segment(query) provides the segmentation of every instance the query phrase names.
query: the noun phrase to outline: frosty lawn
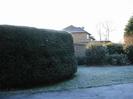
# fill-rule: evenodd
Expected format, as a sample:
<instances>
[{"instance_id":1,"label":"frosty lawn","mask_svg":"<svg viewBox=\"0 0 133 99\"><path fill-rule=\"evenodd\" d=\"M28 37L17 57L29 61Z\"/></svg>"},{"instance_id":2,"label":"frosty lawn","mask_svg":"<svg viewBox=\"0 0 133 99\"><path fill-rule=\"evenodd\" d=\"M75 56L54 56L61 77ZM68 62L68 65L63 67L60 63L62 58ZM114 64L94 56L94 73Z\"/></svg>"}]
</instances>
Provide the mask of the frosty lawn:
<instances>
[{"instance_id":1,"label":"frosty lawn","mask_svg":"<svg viewBox=\"0 0 133 99\"><path fill-rule=\"evenodd\" d=\"M80 66L78 69L78 71L74 78L68 81L57 84L56 85L47 87L41 88L41 90L47 90L45 91L54 90L62 90L66 89L81 88L94 87L108 85L116 84L129 83L133 82L133 66L125 66L119 67L121 66L115 67L86 67Z\"/></svg>"},{"instance_id":2,"label":"frosty lawn","mask_svg":"<svg viewBox=\"0 0 133 99\"><path fill-rule=\"evenodd\" d=\"M85 88L101 86L117 84L129 83L133 83L133 66L125 66L109 67L91 67L79 66L78 69L78 71L73 79L63 82L50 86L41 87L37 88L34 88L30 90L25 90L24 92L26 91L30 91L34 92L39 91L49 91L64 90ZM16 91L18 92L22 92L24 91Z\"/></svg>"}]
</instances>

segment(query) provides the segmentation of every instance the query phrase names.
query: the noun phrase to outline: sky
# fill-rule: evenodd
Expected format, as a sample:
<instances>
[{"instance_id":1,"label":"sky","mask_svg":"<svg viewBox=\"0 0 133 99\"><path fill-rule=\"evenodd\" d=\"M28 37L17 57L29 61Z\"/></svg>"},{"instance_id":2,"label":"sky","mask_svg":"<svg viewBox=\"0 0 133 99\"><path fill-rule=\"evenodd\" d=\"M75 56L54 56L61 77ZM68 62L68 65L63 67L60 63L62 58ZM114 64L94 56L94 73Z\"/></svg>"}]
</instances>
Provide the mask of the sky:
<instances>
[{"instance_id":1,"label":"sky","mask_svg":"<svg viewBox=\"0 0 133 99\"><path fill-rule=\"evenodd\" d=\"M125 26L127 23L130 17L133 16L133 0L0 0L0 24L16 25L25 26L37 27L39 28L50 29L61 30L66 27L70 25L73 25L79 27L85 27L85 30L92 34L96 39L97 40L99 40L99 38L97 26L98 25L102 23L109 22L110 26L110 27L114 30L110 32L110 39L112 42L116 42L118 43L122 41Z\"/></svg>"}]
</instances>

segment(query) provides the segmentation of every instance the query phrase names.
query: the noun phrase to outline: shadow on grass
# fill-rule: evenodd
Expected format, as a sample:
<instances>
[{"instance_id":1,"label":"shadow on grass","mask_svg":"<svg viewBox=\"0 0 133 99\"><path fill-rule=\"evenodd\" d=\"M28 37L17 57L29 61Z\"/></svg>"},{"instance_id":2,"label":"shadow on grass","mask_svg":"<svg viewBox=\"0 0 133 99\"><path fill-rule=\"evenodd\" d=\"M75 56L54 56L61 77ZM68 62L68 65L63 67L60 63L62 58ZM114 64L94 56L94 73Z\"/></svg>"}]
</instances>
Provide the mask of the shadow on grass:
<instances>
[{"instance_id":1,"label":"shadow on grass","mask_svg":"<svg viewBox=\"0 0 133 99\"><path fill-rule=\"evenodd\" d=\"M53 86L61 83L66 82L73 79L75 77L76 77L75 73L74 75L69 76L62 79L61 79L54 81L49 82L51 81L47 82L43 83L45 82L35 83L21 85L17 85L14 87L15 86L6 88L5 87L1 88L0 91L21 91L33 89L32 90L39 88Z\"/></svg>"}]
</instances>

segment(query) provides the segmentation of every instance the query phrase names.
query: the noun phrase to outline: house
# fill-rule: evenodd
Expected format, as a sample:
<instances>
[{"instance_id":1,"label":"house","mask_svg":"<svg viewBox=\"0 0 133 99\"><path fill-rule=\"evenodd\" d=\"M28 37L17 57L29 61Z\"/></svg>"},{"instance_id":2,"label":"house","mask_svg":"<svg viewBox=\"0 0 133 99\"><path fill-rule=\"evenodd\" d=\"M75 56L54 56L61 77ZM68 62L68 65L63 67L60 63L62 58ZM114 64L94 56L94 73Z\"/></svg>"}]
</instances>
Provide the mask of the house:
<instances>
[{"instance_id":1,"label":"house","mask_svg":"<svg viewBox=\"0 0 133 99\"><path fill-rule=\"evenodd\" d=\"M72 25L69 26L63 29L65 31L71 34L73 38L74 45L75 55L77 57L85 57L86 48L87 44L93 41L95 41L94 37L92 36L91 35L91 34L84 30L84 27L76 27Z\"/></svg>"},{"instance_id":2,"label":"house","mask_svg":"<svg viewBox=\"0 0 133 99\"><path fill-rule=\"evenodd\" d=\"M65 31L69 33L71 33L71 34L73 38L74 44L85 44L90 42L91 41L95 40L94 37L91 36L91 34L84 30L84 27L76 27L72 25L69 26L63 29Z\"/></svg>"}]
</instances>

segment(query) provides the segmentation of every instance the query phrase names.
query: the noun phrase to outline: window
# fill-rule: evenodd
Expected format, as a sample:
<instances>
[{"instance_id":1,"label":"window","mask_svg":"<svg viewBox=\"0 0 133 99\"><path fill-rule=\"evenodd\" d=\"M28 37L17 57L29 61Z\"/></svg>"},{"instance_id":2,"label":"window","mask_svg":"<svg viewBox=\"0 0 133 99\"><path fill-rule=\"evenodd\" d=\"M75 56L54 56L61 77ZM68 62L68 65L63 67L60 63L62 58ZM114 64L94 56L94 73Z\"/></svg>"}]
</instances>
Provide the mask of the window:
<instances>
[{"instance_id":1,"label":"window","mask_svg":"<svg viewBox=\"0 0 133 99\"><path fill-rule=\"evenodd\" d=\"M89 39L89 35L87 33L87 39Z\"/></svg>"}]
</instances>

